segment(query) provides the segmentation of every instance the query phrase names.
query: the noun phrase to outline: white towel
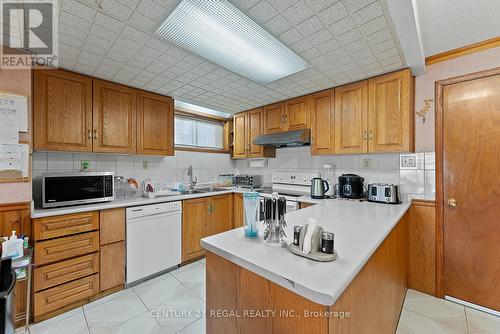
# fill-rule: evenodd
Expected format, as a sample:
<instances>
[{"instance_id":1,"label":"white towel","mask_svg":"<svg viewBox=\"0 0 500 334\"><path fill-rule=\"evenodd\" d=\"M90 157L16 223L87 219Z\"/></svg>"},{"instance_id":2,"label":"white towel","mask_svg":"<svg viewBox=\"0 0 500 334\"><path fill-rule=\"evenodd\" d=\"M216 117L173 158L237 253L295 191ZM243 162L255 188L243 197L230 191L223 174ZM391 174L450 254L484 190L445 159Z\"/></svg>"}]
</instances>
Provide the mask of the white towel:
<instances>
[{"instance_id":1,"label":"white towel","mask_svg":"<svg viewBox=\"0 0 500 334\"><path fill-rule=\"evenodd\" d=\"M302 252L305 254L309 254L311 251L312 237L315 230L317 226L317 220L314 218L309 218L309 221L307 227L306 234L304 238L304 242Z\"/></svg>"}]
</instances>

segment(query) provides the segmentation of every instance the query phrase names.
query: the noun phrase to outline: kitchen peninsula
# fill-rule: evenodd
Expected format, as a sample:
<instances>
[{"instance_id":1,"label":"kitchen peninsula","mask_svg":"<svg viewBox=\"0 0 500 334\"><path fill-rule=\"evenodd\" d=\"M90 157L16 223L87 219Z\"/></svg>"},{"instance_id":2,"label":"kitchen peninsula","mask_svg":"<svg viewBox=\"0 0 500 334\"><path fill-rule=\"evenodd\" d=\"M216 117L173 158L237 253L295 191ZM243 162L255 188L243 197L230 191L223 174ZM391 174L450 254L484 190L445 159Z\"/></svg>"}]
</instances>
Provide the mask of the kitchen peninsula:
<instances>
[{"instance_id":1,"label":"kitchen peninsula","mask_svg":"<svg viewBox=\"0 0 500 334\"><path fill-rule=\"evenodd\" d=\"M207 333L391 333L395 332L407 287L407 211L411 204L390 205L338 200L312 206L287 215L287 236L293 236L293 225L305 225L309 218L316 218L319 225L335 234L335 248L339 256L335 262L322 263L295 256L286 249L264 244L262 240L244 238L243 227L202 239L202 245L207 251Z\"/></svg>"}]
</instances>

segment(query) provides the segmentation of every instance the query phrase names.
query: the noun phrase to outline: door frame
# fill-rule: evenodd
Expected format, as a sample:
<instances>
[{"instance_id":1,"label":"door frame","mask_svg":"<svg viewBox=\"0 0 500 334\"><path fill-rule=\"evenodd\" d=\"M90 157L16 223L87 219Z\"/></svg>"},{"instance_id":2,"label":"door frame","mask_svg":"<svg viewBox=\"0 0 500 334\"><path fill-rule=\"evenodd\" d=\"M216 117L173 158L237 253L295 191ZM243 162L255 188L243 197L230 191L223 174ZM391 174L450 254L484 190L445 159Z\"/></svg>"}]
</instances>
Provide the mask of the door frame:
<instances>
[{"instance_id":1,"label":"door frame","mask_svg":"<svg viewBox=\"0 0 500 334\"><path fill-rule=\"evenodd\" d=\"M500 67L442 80L435 82L435 152L436 174L436 241L436 296L442 298L445 296L444 285L445 267L444 269L444 178L444 120L443 93L446 86L488 77L500 74Z\"/></svg>"}]
</instances>

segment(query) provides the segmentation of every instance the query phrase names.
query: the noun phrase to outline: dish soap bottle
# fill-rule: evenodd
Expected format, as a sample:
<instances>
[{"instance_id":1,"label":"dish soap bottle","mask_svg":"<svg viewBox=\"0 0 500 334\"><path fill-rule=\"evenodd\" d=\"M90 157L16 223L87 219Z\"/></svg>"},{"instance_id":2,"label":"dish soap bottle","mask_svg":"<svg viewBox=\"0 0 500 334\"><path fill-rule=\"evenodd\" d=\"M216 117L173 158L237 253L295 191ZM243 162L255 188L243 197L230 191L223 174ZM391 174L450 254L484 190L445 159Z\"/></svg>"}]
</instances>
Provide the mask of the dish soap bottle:
<instances>
[{"instance_id":1,"label":"dish soap bottle","mask_svg":"<svg viewBox=\"0 0 500 334\"><path fill-rule=\"evenodd\" d=\"M23 256L24 255L23 244L23 240L17 238L16 231L12 231L12 234L8 240L2 243L2 258L10 257L14 258L18 258Z\"/></svg>"}]
</instances>

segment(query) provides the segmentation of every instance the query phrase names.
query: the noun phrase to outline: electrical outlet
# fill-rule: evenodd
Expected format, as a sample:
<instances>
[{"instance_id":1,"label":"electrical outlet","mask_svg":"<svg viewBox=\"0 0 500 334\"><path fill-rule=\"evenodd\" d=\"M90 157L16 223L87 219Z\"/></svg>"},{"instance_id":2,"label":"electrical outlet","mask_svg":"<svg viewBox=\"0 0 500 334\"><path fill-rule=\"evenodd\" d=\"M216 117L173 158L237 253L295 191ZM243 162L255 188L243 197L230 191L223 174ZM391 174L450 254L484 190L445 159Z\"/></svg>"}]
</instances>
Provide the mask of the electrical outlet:
<instances>
[{"instance_id":1,"label":"electrical outlet","mask_svg":"<svg viewBox=\"0 0 500 334\"><path fill-rule=\"evenodd\" d=\"M142 168L143 170L147 170L149 167L149 162L147 161L143 161L142 164Z\"/></svg>"},{"instance_id":2,"label":"electrical outlet","mask_svg":"<svg viewBox=\"0 0 500 334\"><path fill-rule=\"evenodd\" d=\"M91 165L90 167L90 161L86 160L81 160L80 166L80 170L82 171L86 171L90 169Z\"/></svg>"},{"instance_id":3,"label":"electrical outlet","mask_svg":"<svg viewBox=\"0 0 500 334\"><path fill-rule=\"evenodd\" d=\"M369 158L364 158L362 161L363 168L365 169L369 169L371 165L371 162Z\"/></svg>"},{"instance_id":4,"label":"electrical outlet","mask_svg":"<svg viewBox=\"0 0 500 334\"><path fill-rule=\"evenodd\" d=\"M414 155L402 155L401 158L401 168L416 168L416 156Z\"/></svg>"}]
</instances>

